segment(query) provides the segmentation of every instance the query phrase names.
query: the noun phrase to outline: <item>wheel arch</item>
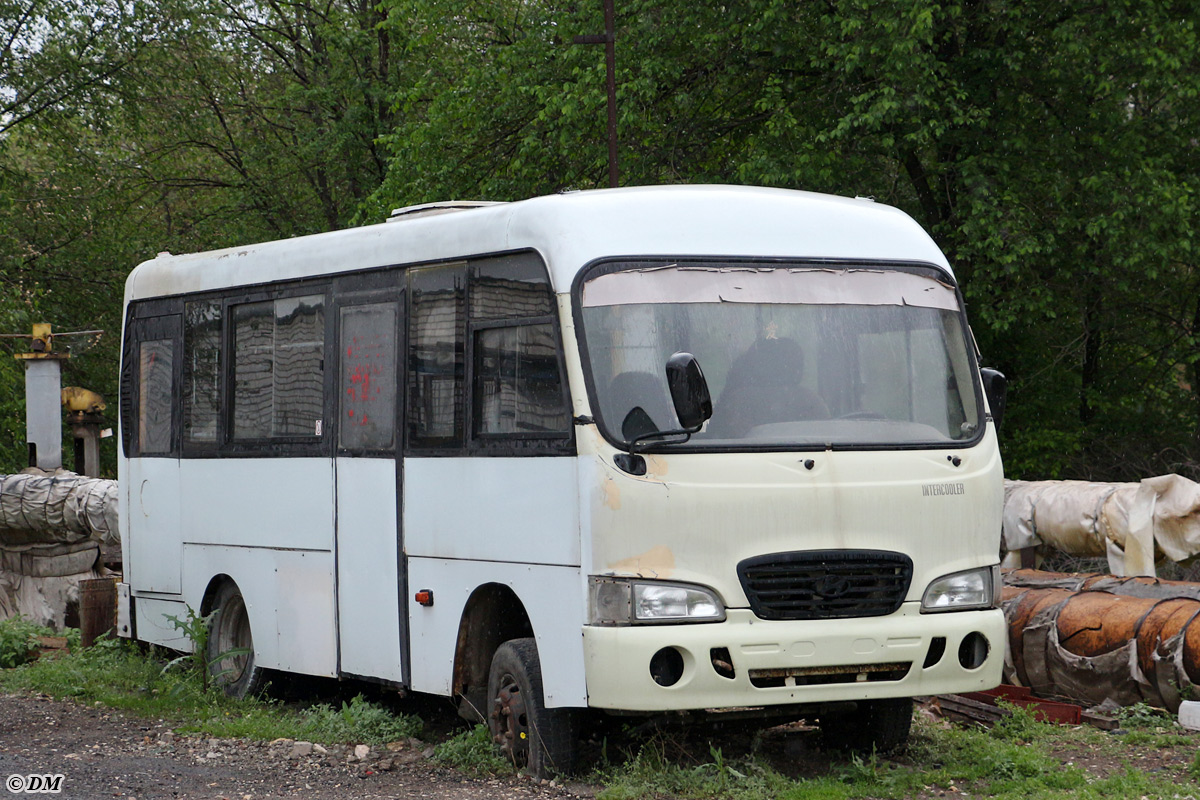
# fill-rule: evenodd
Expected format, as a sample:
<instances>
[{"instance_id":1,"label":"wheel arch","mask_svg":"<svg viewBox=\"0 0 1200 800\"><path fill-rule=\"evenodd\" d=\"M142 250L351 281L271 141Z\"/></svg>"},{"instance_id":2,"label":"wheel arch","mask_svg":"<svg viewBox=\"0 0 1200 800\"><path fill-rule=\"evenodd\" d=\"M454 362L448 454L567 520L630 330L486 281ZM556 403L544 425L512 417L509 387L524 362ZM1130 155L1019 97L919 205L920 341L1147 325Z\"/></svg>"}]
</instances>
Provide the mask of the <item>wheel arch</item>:
<instances>
[{"instance_id":1,"label":"wheel arch","mask_svg":"<svg viewBox=\"0 0 1200 800\"><path fill-rule=\"evenodd\" d=\"M452 694L460 699L459 714L467 718L482 721L487 692L488 674L493 656L500 645L509 640L534 636L533 626L525 606L512 587L499 583L487 583L477 587L470 595L461 615L455 649L452 685Z\"/></svg>"},{"instance_id":2,"label":"wheel arch","mask_svg":"<svg viewBox=\"0 0 1200 800\"><path fill-rule=\"evenodd\" d=\"M220 588L226 583L233 583L241 592L241 588L231 576L225 573L220 573L212 577L209 581L202 596L199 613L203 616L205 616L212 612L216 596Z\"/></svg>"}]
</instances>

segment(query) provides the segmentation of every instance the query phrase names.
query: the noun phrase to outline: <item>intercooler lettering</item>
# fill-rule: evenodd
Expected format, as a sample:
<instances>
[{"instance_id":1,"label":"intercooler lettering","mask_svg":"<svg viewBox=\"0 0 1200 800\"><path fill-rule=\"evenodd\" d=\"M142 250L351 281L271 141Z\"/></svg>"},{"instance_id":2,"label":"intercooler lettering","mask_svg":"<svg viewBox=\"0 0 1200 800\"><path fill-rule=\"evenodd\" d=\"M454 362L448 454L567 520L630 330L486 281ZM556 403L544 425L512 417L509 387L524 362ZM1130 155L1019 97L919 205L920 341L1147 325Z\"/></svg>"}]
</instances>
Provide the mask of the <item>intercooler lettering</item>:
<instances>
[{"instance_id":1,"label":"intercooler lettering","mask_svg":"<svg viewBox=\"0 0 1200 800\"><path fill-rule=\"evenodd\" d=\"M961 495L965 494L965 487L963 483L945 483L941 484L927 484L922 486L922 490L923 496L932 496Z\"/></svg>"}]
</instances>

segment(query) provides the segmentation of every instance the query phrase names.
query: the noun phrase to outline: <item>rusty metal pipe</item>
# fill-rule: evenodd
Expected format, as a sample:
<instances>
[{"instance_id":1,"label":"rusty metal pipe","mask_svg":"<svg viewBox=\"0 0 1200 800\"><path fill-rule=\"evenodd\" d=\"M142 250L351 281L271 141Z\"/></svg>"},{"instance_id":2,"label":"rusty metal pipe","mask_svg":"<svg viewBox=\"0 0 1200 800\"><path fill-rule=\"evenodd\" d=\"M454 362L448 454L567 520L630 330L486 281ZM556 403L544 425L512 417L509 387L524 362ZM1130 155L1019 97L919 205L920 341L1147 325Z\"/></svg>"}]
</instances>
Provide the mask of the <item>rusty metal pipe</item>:
<instances>
[{"instance_id":1,"label":"rusty metal pipe","mask_svg":"<svg viewBox=\"0 0 1200 800\"><path fill-rule=\"evenodd\" d=\"M1147 578L1122 578L1104 575L1076 575L1019 570L1006 573L1002 600L1008 623L1009 667L1008 681L1087 704L1098 704L1110 699L1126 704L1141 701L1175 711L1189 687L1200 686L1200 584Z\"/></svg>"}]
</instances>

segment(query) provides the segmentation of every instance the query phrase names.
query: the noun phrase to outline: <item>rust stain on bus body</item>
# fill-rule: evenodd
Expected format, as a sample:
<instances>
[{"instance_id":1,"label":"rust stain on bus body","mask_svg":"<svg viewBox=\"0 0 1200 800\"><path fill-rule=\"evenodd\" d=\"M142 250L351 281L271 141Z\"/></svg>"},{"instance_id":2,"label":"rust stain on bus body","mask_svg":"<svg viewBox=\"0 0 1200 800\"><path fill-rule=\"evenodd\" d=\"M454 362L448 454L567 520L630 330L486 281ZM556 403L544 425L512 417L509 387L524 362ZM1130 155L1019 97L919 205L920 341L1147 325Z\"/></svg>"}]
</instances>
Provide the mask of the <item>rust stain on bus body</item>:
<instances>
[{"instance_id":1,"label":"rust stain on bus body","mask_svg":"<svg viewBox=\"0 0 1200 800\"><path fill-rule=\"evenodd\" d=\"M614 480L610 478L606 478L603 483L602 488L604 505L613 511L621 509L621 495L620 488Z\"/></svg>"},{"instance_id":2,"label":"rust stain on bus body","mask_svg":"<svg viewBox=\"0 0 1200 800\"><path fill-rule=\"evenodd\" d=\"M635 574L641 577L669 578L675 570L675 559L672 551L666 545L659 545L641 554L609 564L608 568L618 574Z\"/></svg>"}]
</instances>

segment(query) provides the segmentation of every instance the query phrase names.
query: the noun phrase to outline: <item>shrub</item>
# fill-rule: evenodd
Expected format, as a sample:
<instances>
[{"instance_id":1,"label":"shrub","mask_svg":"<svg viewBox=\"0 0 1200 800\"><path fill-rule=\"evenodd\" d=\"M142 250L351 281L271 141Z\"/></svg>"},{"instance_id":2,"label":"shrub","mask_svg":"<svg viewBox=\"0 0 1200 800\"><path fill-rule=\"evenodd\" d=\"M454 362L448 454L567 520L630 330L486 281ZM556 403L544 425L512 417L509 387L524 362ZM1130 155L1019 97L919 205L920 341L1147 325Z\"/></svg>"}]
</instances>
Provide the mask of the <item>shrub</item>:
<instances>
[{"instance_id":1,"label":"shrub","mask_svg":"<svg viewBox=\"0 0 1200 800\"><path fill-rule=\"evenodd\" d=\"M12 618L0 621L0 668L12 668L36 659L37 651L37 637L53 635L53 631L18 615Z\"/></svg>"}]
</instances>

